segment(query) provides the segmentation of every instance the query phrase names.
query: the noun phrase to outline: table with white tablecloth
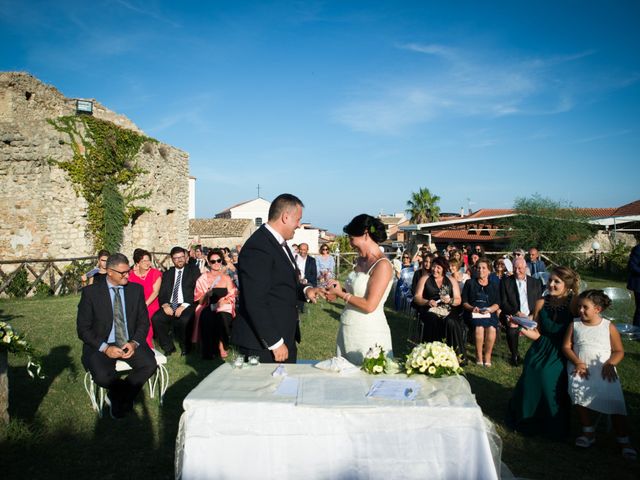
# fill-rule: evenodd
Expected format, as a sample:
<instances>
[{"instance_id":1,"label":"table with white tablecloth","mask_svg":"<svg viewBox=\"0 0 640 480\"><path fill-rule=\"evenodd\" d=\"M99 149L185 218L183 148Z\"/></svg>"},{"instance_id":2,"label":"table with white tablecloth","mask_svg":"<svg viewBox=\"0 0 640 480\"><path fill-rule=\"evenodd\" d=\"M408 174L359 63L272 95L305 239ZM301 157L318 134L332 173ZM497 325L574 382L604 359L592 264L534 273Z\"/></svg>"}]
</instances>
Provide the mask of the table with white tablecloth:
<instances>
[{"instance_id":1,"label":"table with white tablecloth","mask_svg":"<svg viewBox=\"0 0 640 480\"><path fill-rule=\"evenodd\" d=\"M220 478L339 479L399 479L403 478L480 479L499 478L501 443L491 424L484 418L465 378L458 376L435 379L416 374L410 378L418 382L419 392L414 400L396 400L365 397L372 383L380 379L407 379L405 375L368 375L360 371L347 375L320 370L310 365L285 365L288 381L298 387L291 393L278 388L285 377L271 376L276 366L265 364L234 369L226 363L210 374L185 398L176 447L176 475L184 480Z\"/></svg>"}]
</instances>

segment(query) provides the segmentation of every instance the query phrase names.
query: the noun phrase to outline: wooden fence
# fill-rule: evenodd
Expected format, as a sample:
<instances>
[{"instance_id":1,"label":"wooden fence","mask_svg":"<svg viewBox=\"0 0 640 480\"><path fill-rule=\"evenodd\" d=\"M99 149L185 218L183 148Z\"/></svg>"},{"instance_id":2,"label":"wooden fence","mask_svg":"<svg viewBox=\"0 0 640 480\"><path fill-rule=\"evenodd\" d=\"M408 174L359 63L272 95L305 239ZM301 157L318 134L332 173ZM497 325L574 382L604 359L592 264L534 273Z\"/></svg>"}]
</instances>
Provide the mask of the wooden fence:
<instances>
[{"instance_id":1,"label":"wooden fence","mask_svg":"<svg viewBox=\"0 0 640 480\"><path fill-rule=\"evenodd\" d=\"M25 284L21 286L21 296L30 296L35 294L39 288L46 288L49 294L60 295L77 293L82 286L81 276L93 268L97 261L97 256L50 259L34 259L0 260L0 296L8 296L11 288L12 282L17 281L18 275L25 275L20 272L26 272L26 278ZM155 267L163 271L169 267L171 262L169 253L159 252L152 252L152 262Z\"/></svg>"}]
</instances>

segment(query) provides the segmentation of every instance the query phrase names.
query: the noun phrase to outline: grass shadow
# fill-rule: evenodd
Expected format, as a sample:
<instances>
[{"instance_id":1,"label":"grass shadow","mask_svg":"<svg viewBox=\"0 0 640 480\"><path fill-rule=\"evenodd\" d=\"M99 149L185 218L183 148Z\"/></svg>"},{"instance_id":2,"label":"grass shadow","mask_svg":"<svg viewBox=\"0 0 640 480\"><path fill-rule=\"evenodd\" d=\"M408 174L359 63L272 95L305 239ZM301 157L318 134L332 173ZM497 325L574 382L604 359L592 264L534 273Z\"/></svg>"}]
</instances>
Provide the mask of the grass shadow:
<instances>
[{"instance_id":1,"label":"grass shadow","mask_svg":"<svg viewBox=\"0 0 640 480\"><path fill-rule=\"evenodd\" d=\"M52 385L60 374L68 368L70 377L78 378L76 365L70 355L71 350L70 346L63 345L52 348L49 354L41 358L42 372L45 378L31 378L24 367L10 367L9 371L11 387L10 392L10 415L31 422L35 417L43 400L47 395ZM29 392L29 395L22 395L21 392Z\"/></svg>"}]
</instances>

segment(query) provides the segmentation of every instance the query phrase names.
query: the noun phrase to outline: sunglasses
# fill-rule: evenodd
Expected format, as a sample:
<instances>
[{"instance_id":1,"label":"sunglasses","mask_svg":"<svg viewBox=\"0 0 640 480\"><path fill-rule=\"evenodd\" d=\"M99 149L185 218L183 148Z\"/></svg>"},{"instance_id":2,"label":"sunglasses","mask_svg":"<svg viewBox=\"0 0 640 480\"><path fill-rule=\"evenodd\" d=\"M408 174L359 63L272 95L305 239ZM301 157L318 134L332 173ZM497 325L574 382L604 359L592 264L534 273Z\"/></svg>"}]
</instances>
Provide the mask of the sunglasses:
<instances>
[{"instance_id":1,"label":"sunglasses","mask_svg":"<svg viewBox=\"0 0 640 480\"><path fill-rule=\"evenodd\" d=\"M208 261L211 263L222 263L222 259L218 258L219 259L212 259Z\"/></svg>"}]
</instances>

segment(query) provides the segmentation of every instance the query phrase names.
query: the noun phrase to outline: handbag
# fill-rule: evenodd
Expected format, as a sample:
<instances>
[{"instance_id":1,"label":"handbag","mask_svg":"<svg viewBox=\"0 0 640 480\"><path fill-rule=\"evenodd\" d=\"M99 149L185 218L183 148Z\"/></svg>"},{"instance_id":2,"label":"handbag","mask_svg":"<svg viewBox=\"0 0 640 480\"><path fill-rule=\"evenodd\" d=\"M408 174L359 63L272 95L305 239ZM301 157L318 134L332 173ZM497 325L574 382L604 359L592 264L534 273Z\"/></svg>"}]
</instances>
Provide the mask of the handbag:
<instances>
[{"instance_id":1,"label":"handbag","mask_svg":"<svg viewBox=\"0 0 640 480\"><path fill-rule=\"evenodd\" d=\"M451 310L447 307L449 306L440 305L436 305L438 306L430 307L428 311L428 312L436 315L439 317L443 318L448 316Z\"/></svg>"}]
</instances>

